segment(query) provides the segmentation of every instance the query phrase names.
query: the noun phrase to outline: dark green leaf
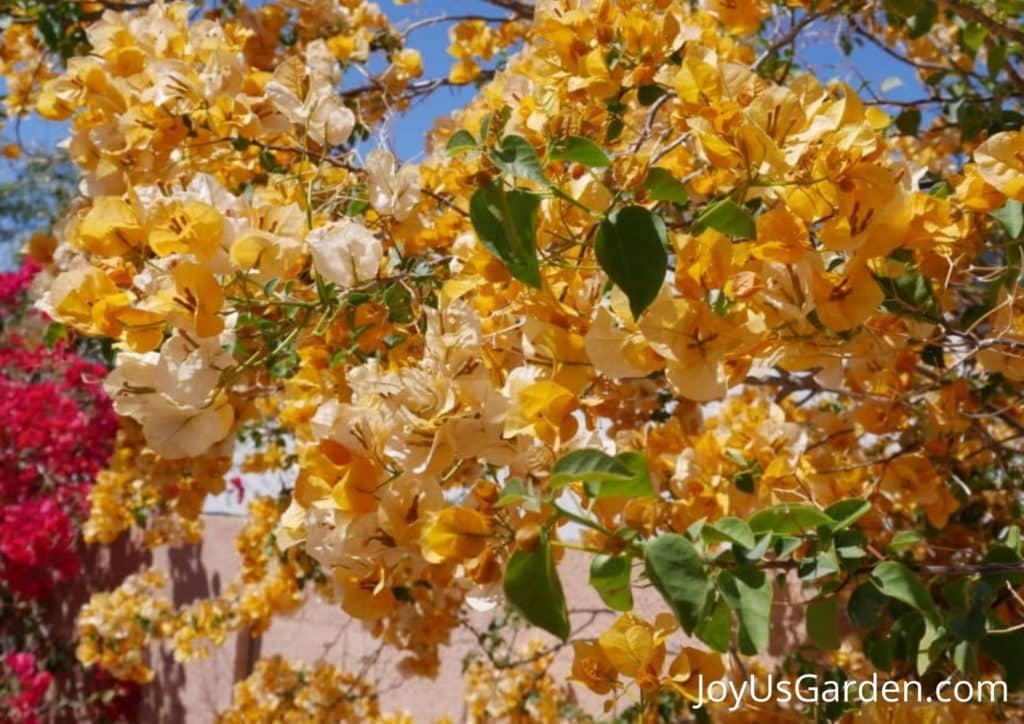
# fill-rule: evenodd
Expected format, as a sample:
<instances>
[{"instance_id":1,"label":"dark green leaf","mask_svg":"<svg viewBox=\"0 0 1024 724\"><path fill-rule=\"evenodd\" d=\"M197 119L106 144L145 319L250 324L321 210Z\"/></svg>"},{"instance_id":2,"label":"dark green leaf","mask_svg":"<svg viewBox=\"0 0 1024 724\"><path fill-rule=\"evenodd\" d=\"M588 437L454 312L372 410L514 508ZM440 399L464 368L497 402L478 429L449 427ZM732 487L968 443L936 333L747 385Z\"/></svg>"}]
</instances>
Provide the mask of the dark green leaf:
<instances>
[{"instance_id":1,"label":"dark green leaf","mask_svg":"<svg viewBox=\"0 0 1024 724\"><path fill-rule=\"evenodd\" d=\"M713 606L710 613L700 624L695 633L698 638L712 649L721 653L725 653L729 647L731 635L731 616L729 607L725 600L719 599Z\"/></svg>"},{"instance_id":2,"label":"dark green leaf","mask_svg":"<svg viewBox=\"0 0 1024 724\"><path fill-rule=\"evenodd\" d=\"M847 614L853 624L859 628L873 628L881 623L883 610L886 604L886 598L871 582L865 582L856 588L851 595L847 605Z\"/></svg>"},{"instance_id":3,"label":"dark green leaf","mask_svg":"<svg viewBox=\"0 0 1024 724\"><path fill-rule=\"evenodd\" d=\"M645 106L649 106L653 104L666 93L665 89L661 86L657 84L651 84L642 86L637 89L637 98L641 105Z\"/></svg>"},{"instance_id":4,"label":"dark green leaf","mask_svg":"<svg viewBox=\"0 0 1024 724\"><path fill-rule=\"evenodd\" d=\"M605 167L611 165L611 160L600 146L589 139L575 136L555 142L549 157L551 161L570 161L593 167Z\"/></svg>"},{"instance_id":5,"label":"dark green leaf","mask_svg":"<svg viewBox=\"0 0 1024 724\"><path fill-rule=\"evenodd\" d=\"M724 198L709 205L695 220L695 224L698 229L711 228L730 236L747 239L754 239L756 235L756 225L752 214L748 209L738 204L729 198Z\"/></svg>"},{"instance_id":6,"label":"dark green leaf","mask_svg":"<svg viewBox=\"0 0 1024 724\"><path fill-rule=\"evenodd\" d=\"M897 116L894 122L896 127L902 135L917 136L922 119L922 115L919 109L915 108L907 108L900 112Z\"/></svg>"},{"instance_id":7,"label":"dark green leaf","mask_svg":"<svg viewBox=\"0 0 1024 724\"><path fill-rule=\"evenodd\" d=\"M674 533L665 533L648 542L644 554L646 572L649 579L675 613L684 630L691 634L701 622L711 589L710 584L699 555L692 543L682 536Z\"/></svg>"},{"instance_id":8,"label":"dark green leaf","mask_svg":"<svg viewBox=\"0 0 1024 724\"><path fill-rule=\"evenodd\" d=\"M383 294L383 301L388 310L388 321L399 324L408 324L413 321L412 304L412 298L410 293L403 285L396 283L387 287Z\"/></svg>"},{"instance_id":9,"label":"dark green leaf","mask_svg":"<svg viewBox=\"0 0 1024 724\"><path fill-rule=\"evenodd\" d=\"M625 125L621 117L616 117L612 118L607 127L605 138L605 142L611 143L618 139L624 129Z\"/></svg>"},{"instance_id":10,"label":"dark green leaf","mask_svg":"<svg viewBox=\"0 0 1024 724\"><path fill-rule=\"evenodd\" d=\"M628 297L634 318L639 318L643 312L655 299L664 281L668 263L666 249L666 231L662 220L645 208L638 206L627 206L601 222L595 244L596 255L601 266L611 279Z\"/></svg>"},{"instance_id":11,"label":"dark green leaf","mask_svg":"<svg viewBox=\"0 0 1024 724\"><path fill-rule=\"evenodd\" d=\"M488 184L476 190L470 201L470 218L479 239L486 249L503 261L512 276L537 289L542 286L535 246L535 220L540 201L536 194L520 190L505 191L494 184Z\"/></svg>"},{"instance_id":12,"label":"dark green leaf","mask_svg":"<svg viewBox=\"0 0 1024 724\"><path fill-rule=\"evenodd\" d=\"M736 517L728 516L703 526L702 535L706 542L716 542L727 541L736 543L747 549L752 549L755 545L755 538L746 522Z\"/></svg>"},{"instance_id":13,"label":"dark green leaf","mask_svg":"<svg viewBox=\"0 0 1024 724\"><path fill-rule=\"evenodd\" d=\"M1021 654L1024 649L1024 629L1010 633L986 636L981 642L981 648L983 652L1002 667L1007 687L1012 691L1020 689L1024 684L1024 658Z\"/></svg>"},{"instance_id":14,"label":"dark green leaf","mask_svg":"<svg viewBox=\"0 0 1024 724\"><path fill-rule=\"evenodd\" d=\"M1009 48L1005 42L997 42L991 44L987 52L986 67L988 74L990 78L995 78L1005 66L1006 60L1009 52Z\"/></svg>"},{"instance_id":15,"label":"dark green leaf","mask_svg":"<svg viewBox=\"0 0 1024 724\"><path fill-rule=\"evenodd\" d=\"M278 162L275 154L269 149L265 148L260 151L259 158L260 164L263 169L271 173L282 173L286 170L285 167Z\"/></svg>"},{"instance_id":16,"label":"dark green leaf","mask_svg":"<svg viewBox=\"0 0 1024 724\"><path fill-rule=\"evenodd\" d=\"M863 643L864 652L870 662L878 669L883 672L887 672L892 669L894 658L894 648L892 640L887 637L883 637L880 633L874 632L864 638Z\"/></svg>"},{"instance_id":17,"label":"dark green leaf","mask_svg":"<svg viewBox=\"0 0 1024 724\"><path fill-rule=\"evenodd\" d=\"M963 616L953 617L949 622L950 631L959 639L970 641L978 641L984 636L986 629L986 624L984 611L979 606L972 606Z\"/></svg>"},{"instance_id":18,"label":"dark green leaf","mask_svg":"<svg viewBox=\"0 0 1024 724\"><path fill-rule=\"evenodd\" d=\"M898 17L908 18L920 11L924 3L924 0L886 0L885 4L887 11Z\"/></svg>"},{"instance_id":19,"label":"dark green leaf","mask_svg":"<svg viewBox=\"0 0 1024 724\"><path fill-rule=\"evenodd\" d=\"M568 453L557 460L552 468L551 485L552 489L557 490L574 481L598 480L612 478L629 479L632 474L631 470L621 461L597 449L582 449Z\"/></svg>"},{"instance_id":20,"label":"dark green leaf","mask_svg":"<svg viewBox=\"0 0 1024 724\"><path fill-rule=\"evenodd\" d=\"M570 636L570 626L565 597L551 554L547 534L543 533L536 547L532 552L516 550L509 559L504 575L503 586L506 598L511 605L520 612L528 622L549 632L564 641Z\"/></svg>"},{"instance_id":21,"label":"dark green leaf","mask_svg":"<svg viewBox=\"0 0 1024 724\"><path fill-rule=\"evenodd\" d=\"M945 361L943 349L940 345L932 344L922 346L921 355L922 362L930 366L941 369L945 367Z\"/></svg>"},{"instance_id":22,"label":"dark green leaf","mask_svg":"<svg viewBox=\"0 0 1024 724\"><path fill-rule=\"evenodd\" d=\"M725 599L736 614L740 624L739 641L741 652L752 656L766 649L769 643L773 592L772 579L762 571L751 566L742 566L734 569L722 571L718 578L718 587Z\"/></svg>"},{"instance_id":23,"label":"dark green leaf","mask_svg":"<svg viewBox=\"0 0 1024 724\"><path fill-rule=\"evenodd\" d=\"M795 504L782 504L760 511L750 518L749 525L755 534L770 532L779 535L789 535L815 529L822 525L830 527L836 522L823 511L811 505Z\"/></svg>"},{"instance_id":24,"label":"dark green leaf","mask_svg":"<svg viewBox=\"0 0 1024 724\"><path fill-rule=\"evenodd\" d=\"M840 640L838 624L838 604L835 596L816 597L808 606L806 613L806 628L809 639L819 648L825 650L837 650L840 646Z\"/></svg>"},{"instance_id":25,"label":"dark green leaf","mask_svg":"<svg viewBox=\"0 0 1024 724\"><path fill-rule=\"evenodd\" d=\"M584 486L589 496L595 499L617 496L625 496L633 498L646 497L654 497L653 485L650 479L646 459L641 453L633 452L626 452L618 454L615 459L630 471L629 477L624 479L617 476L608 476L584 481Z\"/></svg>"},{"instance_id":26,"label":"dark green leaf","mask_svg":"<svg viewBox=\"0 0 1024 724\"><path fill-rule=\"evenodd\" d=\"M460 129L453 134L446 145L446 151L449 156L453 156L471 150L477 146L477 142L473 135L464 129Z\"/></svg>"},{"instance_id":27,"label":"dark green leaf","mask_svg":"<svg viewBox=\"0 0 1024 724\"><path fill-rule=\"evenodd\" d=\"M934 319L939 313L938 301L927 278L919 270L910 269L895 277L875 277L886 296L882 306L887 311L897 315L926 320Z\"/></svg>"},{"instance_id":28,"label":"dark green leaf","mask_svg":"<svg viewBox=\"0 0 1024 724\"><path fill-rule=\"evenodd\" d=\"M630 583L631 557L606 555L602 554L594 557L590 569L589 583L598 593L604 603L616 611L630 611L633 607L633 600Z\"/></svg>"},{"instance_id":29,"label":"dark green leaf","mask_svg":"<svg viewBox=\"0 0 1024 724\"><path fill-rule=\"evenodd\" d=\"M535 150L527 140L517 135L508 135L503 138L501 147L492 151L491 158L495 165L503 171L515 177L532 180L546 186L548 182L544 175Z\"/></svg>"},{"instance_id":30,"label":"dark green leaf","mask_svg":"<svg viewBox=\"0 0 1024 724\"><path fill-rule=\"evenodd\" d=\"M911 39L915 39L923 36L929 32L938 16L938 8L937 3L932 0L926 0L916 12L907 20L908 34Z\"/></svg>"},{"instance_id":31,"label":"dark green leaf","mask_svg":"<svg viewBox=\"0 0 1024 724\"><path fill-rule=\"evenodd\" d=\"M960 127L964 140L973 142L986 127L988 123L988 118L986 110L981 104L965 99L961 99L950 108L956 122Z\"/></svg>"},{"instance_id":32,"label":"dark green leaf","mask_svg":"<svg viewBox=\"0 0 1024 724\"><path fill-rule=\"evenodd\" d=\"M643 185L650 193L651 198L656 201L670 201L684 206L690 200L684 186L669 170L655 166L649 170Z\"/></svg>"},{"instance_id":33,"label":"dark green leaf","mask_svg":"<svg viewBox=\"0 0 1024 724\"><path fill-rule=\"evenodd\" d=\"M926 586L916 574L900 562L886 561L875 567L871 574L871 581L882 594L905 603L925 615L930 621L937 622L940 617Z\"/></svg>"},{"instance_id":34,"label":"dark green leaf","mask_svg":"<svg viewBox=\"0 0 1024 724\"><path fill-rule=\"evenodd\" d=\"M844 499L833 504L825 509L824 513L836 521L832 526L832 531L839 531L847 528L871 510L871 504L863 499Z\"/></svg>"}]
</instances>

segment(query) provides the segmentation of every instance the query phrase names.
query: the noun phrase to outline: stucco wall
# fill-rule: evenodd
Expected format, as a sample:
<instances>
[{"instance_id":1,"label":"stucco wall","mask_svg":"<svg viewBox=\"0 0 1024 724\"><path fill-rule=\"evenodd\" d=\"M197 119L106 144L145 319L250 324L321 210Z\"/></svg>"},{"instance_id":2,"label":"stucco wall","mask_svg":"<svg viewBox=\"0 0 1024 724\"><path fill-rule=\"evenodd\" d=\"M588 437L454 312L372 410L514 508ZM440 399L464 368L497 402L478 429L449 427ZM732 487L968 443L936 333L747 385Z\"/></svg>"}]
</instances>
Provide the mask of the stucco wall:
<instances>
[{"instance_id":1,"label":"stucco wall","mask_svg":"<svg viewBox=\"0 0 1024 724\"><path fill-rule=\"evenodd\" d=\"M351 672L365 671L365 677L377 686L384 711L409 711L417 722L430 722L449 714L455 722L464 720L462 659L476 645L472 634L463 628L453 631L451 645L442 653L440 673L436 679L402 677L396 666L401 654L380 645L359 622L351 619L340 609L313 598L295 616L278 618L260 639L250 639L246 633L233 636L207 660L179 665L168 652L155 647L150 653L150 664L157 674L154 682L143 689L142 722L208 722L230 701L233 682L247 674L255 657L277 654L310 662L325 659ZM120 573L126 574L151 564L166 572L173 601L178 605L215 594L237 575L240 566L233 542L244 520L224 515L205 515L206 537L201 545L156 550L154 554L134 552L125 547L94 554L96 568L116 570L98 575L99 587L111 587ZM586 610L605 608L586 581L588 564L584 555L570 552L559 568L570 606L581 611L572 615L574 634L596 636L614 620L613 612L593 614ZM803 612L797 588L776 593L771 654L778 656L796 646L803 631ZM641 586L636 592L636 611L651 618L664 607L653 588ZM566 680L571 664L571 647L560 652L550 672L559 680ZM599 715L602 702L577 685L573 693L583 708ZM470 619L478 630L486 627L492 614L470 612ZM528 634L550 644L555 640L541 631L531 630Z\"/></svg>"}]
</instances>

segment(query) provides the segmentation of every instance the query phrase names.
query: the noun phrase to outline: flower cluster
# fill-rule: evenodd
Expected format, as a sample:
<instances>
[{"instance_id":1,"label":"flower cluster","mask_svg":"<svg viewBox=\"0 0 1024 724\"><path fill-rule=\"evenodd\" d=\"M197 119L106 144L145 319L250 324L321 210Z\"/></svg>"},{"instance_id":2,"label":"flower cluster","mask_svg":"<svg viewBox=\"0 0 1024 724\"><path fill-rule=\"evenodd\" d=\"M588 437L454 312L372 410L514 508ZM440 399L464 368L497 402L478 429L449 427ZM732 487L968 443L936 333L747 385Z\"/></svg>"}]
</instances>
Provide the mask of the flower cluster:
<instances>
[{"instance_id":1,"label":"flower cluster","mask_svg":"<svg viewBox=\"0 0 1024 724\"><path fill-rule=\"evenodd\" d=\"M166 578L160 570L152 569L130 576L114 591L95 593L78 614L79 640L77 656L86 665L98 664L119 679L141 683L151 681L154 672L146 663L146 654L151 644L166 641L178 661L207 658L212 646L222 646L230 633L241 631L257 637L268 628L273 617L294 612L303 602L303 590L308 580L322 583L314 562L301 551L293 550L281 555L274 554L274 533L283 511L278 500L260 496L249 503L250 519L236 541L241 560L241 574L216 596L200 599L176 608L166 595Z\"/></svg>"},{"instance_id":2,"label":"flower cluster","mask_svg":"<svg viewBox=\"0 0 1024 724\"><path fill-rule=\"evenodd\" d=\"M2 702L18 721L28 724L37 724L40 720L36 713L52 683L53 677L49 671L38 669L35 654L28 652L7 653L1 664L13 675L17 690L5 698Z\"/></svg>"},{"instance_id":3,"label":"flower cluster","mask_svg":"<svg viewBox=\"0 0 1024 724\"><path fill-rule=\"evenodd\" d=\"M299 662L292 662L278 656L258 660L253 674L235 686L232 702L228 709L220 713L217 720L220 724L265 723L284 721L323 722L368 722L372 724L407 724L413 720L407 715L381 715L376 691L369 684L324 662L309 666Z\"/></svg>"}]
</instances>

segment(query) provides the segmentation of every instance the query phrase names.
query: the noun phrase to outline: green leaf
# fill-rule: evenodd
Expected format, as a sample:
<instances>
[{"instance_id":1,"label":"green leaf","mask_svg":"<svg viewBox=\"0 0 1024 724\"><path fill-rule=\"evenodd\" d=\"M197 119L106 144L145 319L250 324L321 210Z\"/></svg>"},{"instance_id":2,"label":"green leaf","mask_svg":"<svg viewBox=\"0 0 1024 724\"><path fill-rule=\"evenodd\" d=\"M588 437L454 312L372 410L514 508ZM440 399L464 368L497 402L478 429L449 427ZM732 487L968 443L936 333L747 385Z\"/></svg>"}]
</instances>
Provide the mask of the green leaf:
<instances>
[{"instance_id":1,"label":"green leaf","mask_svg":"<svg viewBox=\"0 0 1024 724\"><path fill-rule=\"evenodd\" d=\"M887 11L899 17L907 18L918 12L924 4L924 0L886 0L885 4Z\"/></svg>"},{"instance_id":2,"label":"green leaf","mask_svg":"<svg viewBox=\"0 0 1024 724\"><path fill-rule=\"evenodd\" d=\"M755 545L755 538L746 522L739 518L731 516L727 516L706 525L702 530L702 536L706 542L716 542L727 541L735 543L747 549L752 549Z\"/></svg>"},{"instance_id":3,"label":"green leaf","mask_svg":"<svg viewBox=\"0 0 1024 724\"><path fill-rule=\"evenodd\" d=\"M503 138L501 147L492 151L491 158L495 165L503 171L515 177L529 179L546 186L548 182L544 175L535 150L527 140L517 135L508 135Z\"/></svg>"},{"instance_id":4,"label":"green leaf","mask_svg":"<svg viewBox=\"0 0 1024 724\"><path fill-rule=\"evenodd\" d=\"M260 151L259 158L260 164L263 169L271 173L283 173L286 169L283 165L279 163L275 154L269 149L264 148Z\"/></svg>"},{"instance_id":5,"label":"green leaf","mask_svg":"<svg viewBox=\"0 0 1024 724\"><path fill-rule=\"evenodd\" d=\"M971 101L963 97L952 105L950 109L957 123L960 127L964 140L973 141L990 123L987 108L980 103Z\"/></svg>"},{"instance_id":6,"label":"green leaf","mask_svg":"<svg viewBox=\"0 0 1024 724\"><path fill-rule=\"evenodd\" d=\"M1009 50L1008 45L1004 42L993 42L987 50L986 69L990 79L995 79L1005 66Z\"/></svg>"},{"instance_id":7,"label":"green leaf","mask_svg":"<svg viewBox=\"0 0 1024 724\"><path fill-rule=\"evenodd\" d=\"M598 593L604 603L614 610L623 611L630 611L633 607L633 599L630 584L631 557L600 554L595 556L591 564L589 581Z\"/></svg>"},{"instance_id":8,"label":"green leaf","mask_svg":"<svg viewBox=\"0 0 1024 724\"><path fill-rule=\"evenodd\" d=\"M668 263L666 249L666 232L663 221L642 206L627 206L602 221L598 230L595 246L597 258L602 268L612 280L628 297L633 318L638 318L655 299L665 279Z\"/></svg>"},{"instance_id":9,"label":"green leaf","mask_svg":"<svg viewBox=\"0 0 1024 724\"><path fill-rule=\"evenodd\" d=\"M978 606L972 606L964 615L951 618L949 622L950 631L959 639L969 641L978 641L983 637L986 631L986 623L984 611Z\"/></svg>"},{"instance_id":10,"label":"green leaf","mask_svg":"<svg viewBox=\"0 0 1024 724\"><path fill-rule=\"evenodd\" d=\"M945 630L929 619L924 619L923 633L918 643L917 654L915 663L918 673L924 674L945 650L944 642L946 634Z\"/></svg>"},{"instance_id":11,"label":"green leaf","mask_svg":"<svg viewBox=\"0 0 1024 724\"><path fill-rule=\"evenodd\" d=\"M886 277L877 277L878 282L887 296L882 305L884 309L897 315L926 320L934 319L939 313L938 301L927 278L919 270L911 269L894 278Z\"/></svg>"},{"instance_id":12,"label":"green leaf","mask_svg":"<svg viewBox=\"0 0 1024 724\"><path fill-rule=\"evenodd\" d=\"M976 678L979 671L978 666L978 643L973 641L960 641L954 646L953 655L953 660L955 665L959 671L971 677Z\"/></svg>"},{"instance_id":13,"label":"green leaf","mask_svg":"<svg viewBox=\"0 0 1024 724\"><path fill-rule=\"evenodd\" d=\"M669 170L659 167L650 168L642 187L648 190L652 199L656 201L668 201L683 205L687 203L689 198L684 185Z\"/></svg>"},{"instance_id":14,"label":"green leaf","mask_svg":"<svg viewBox=\"0 0 1024 724\"><path fill-rule=\"evenodd\" d=\"M838 625L838 605L836 596L816 597L808 606L806 612L806 627L808 638L822 650L837 650L840 646L840 639Z\"/></svg>"},{"instance_id":15,"label":"green leaf","mask_svg":"<svg viewBox=\"0 0 1024 724\"><path fill-rule=\"evenodd\" d=\"M1021 543L1021 533L1019 525L1010 525L1005 530L1000 533L999 539L1006 546L1016 553L1020 555Z\"/></svg>"},{"instance_id":16,"label":"green leaf","mask_svg":"<svg viewBox=\"0 0 1024 724\"><path fill-rule=\"evenodd\" d=\"M46 326L43 336L43 342L46 348L53 349L59 341L67 341L70 337L68 329L64 324L57 322L52 322Z\"/></svg>"},{"instance_id":17,"label":"green leaf","mask_svg":"<svg viewBox=\"0 0 1024 724\"><path fill-rule=\"evenodd\" d=\"M470 202L470 218L477 235L484 247L503 262L513 276L528 285L538 289L542 286L535 246L535 221L540 199L536 194L521 190L505 191L496 185L488 183L475 191Z\"/></svg>"},{"instance_id":18,"label":"green leaf","mask_svg":"<svg viewBox=\"0 0 1024 724\"><path fill-rule=\"evenodd\" d=\"M794 503L777 505L758 512L749 519L749 526L755 535L768 532L783 536L802 532L808 530L814 530L819 526L823 525L831 527L835 523L834 519L821 510L811 505Z\"/></svg>"},{"instance_id":19,"label":"green leaf","mask_svg":"<svg viewBox=\"0 0 1024 724\"><path fill-rule=\"evenodd\" d=\"M725 599L736 614L740 624L739 643L741 652L748 655L754 655L766 649L769 643L773 590L771 578L762 571L751 566L742 566L734 569L721 571L718 578L718 587Z\"/></svg>"},{"instance_id":20,"label":"green leaf","mask_svg":"<svg viewBox=\"0 0 1024 724\"><path fill-rule=\"evenodd\" d=\"M497 508L506 507L513 504L521 504L524 509L536 512L540 510L540 501L531 485L520 478L510 478L506 483L499 498L493 505Z\"/></svg>"},{"instance_id":21,"label":"green leaf","mask_svg":"<svg viewBox=\"0 0 1024 724\"><path fill-rule=\"evenodd\" d=\"M617 140L624 129L625 125L621 117L617 116L613 116L610 121L607 127L605 138L605 143L611 143Z\"/></svg>"},{"instance_id":22,"label":"green leaf","mask_svg":"<svg viewBox=\"0 0 1024 724\"><path fill-rule=\"evenodd\" d=\"M584 482L588 495L596 499L614 496L653 497L654 493L647 466L646 459L642 454L634 452L626 452L613 457L597 449L584 449L571 452L558 460L553 467L550 484L552 489L557 491L572 482L580 481Z\"/></svg>"},{"instance_id":23,"label":"green leaf","mask_svg":"<svg viewBox=\"0 0 1024 724\"><path fill-rule=\"evenodd\" d=\"M891 671L894 659L894 643L891 638L883 637L879 632L872 632L863 639L863 649L866 656L873 666L881 671L886 672Z\"/></svg>"},{"instance_id":24,"label":"green leaf","mask_svg":"<svg viewBox=\"0 0 1024 724\"><path fill-rule=\"evenodd\" d=\"M932 0L928 0L907 20L908 36L912 39L916 39L923 36L929 32L938 16L938 8L937 3Z\"/></svg>"},{"instance_id":25,"label":"green leaf","mask_svg":"<svg viewBox=\"0 0 1024 724\"><path fill-rule=\"evenodd\" d=\"M615 459L630 471L629 479L622 479L616 476L584 481L584 486L589 496L595 499L617 496L640 497L654 497L654 492L647 465L646 457L640 453L630 451L616 455Z\"/></svg>"},{"instance_id":26,"label":"green leaf","mask_svg":"<svg viewBox=\"0 0 1024 724\"><path fill-rule=\"evenodd\" d=\"M661 86L657 84L650 84L641 86L637 90L637 98L641 105L645 106L649 106L653 104L666 93L665 89Z\"/></svg>"},{"instance_id":27,"label":"green leaf","mask_svg":"<svg viewBox=\"0 0 1024 724\"><path fill-rule=\"evenodd\" d=\"M549 541L546 533L542 533L536 548L530 552L516 550L509 559L504 575L503 586L506 598L511 605L520 612L528 622L551 633L563 641L567 640L570 634L570 626L565 597L551 554Z\"/></svg>"},{"instance_id":28,"label":"green leaf","mask_svg":"<svg viewBox=\"0 0 1024 724\"><path fill-rule=\"evenodd\" d=\"M756 235L756 225L752 214L748 209L738 204L729 198L723 198L705 208L694 222L698 229L711 228L730 236L747 239L754 239Z\"/></svg>"},{"instance_id":29,"label":"green leaf","mask_svg":"<svg viewBox=\"0 0 1024 724\"><path fill-rule=\"evenodd\" d=\"M611 165L611 160L600 146L589 139L576 136L571 137L555 142L549 157L551 161L570 161L593 167L606 167Z\"/></svg>"},{"instance_id":30,"label":"green leaf","mask_svg":"<svg viewBox=\"0 0 1024 724\"><path fill-rule=\"evenodd\" d=\"M1014 199L1010 199L1000 208L991 212L990 215L999 221L1005 230L1009 238L1015 240L1020 239L1024 230L1024 203Z\"/></svg>"},{"instance_id":31,"label":"green leaf","mask_svg":"<svg viewBox=\"0 0 1024 724\"><path fill-rule=\"evenodd\" d=\"M864 515L869 512L871 508L871 504L867 501L863 499L844 499L833 504L825 509L824 513L836 521L832 526L832 531L840 531L846 529Z\"/></svg>"},{"instance_id":32,"label":"green leaf","mask_svg":"<svg viewBox=\"0 0 1024 724\"><path fill-rule=\"evenodd\" d=\"M711 590L711 586L696 548L683 536L673 533L665 533L648 542L644 551L645 570L649 579L672 609L686 633L692 633L701 622Z\"/></svg>"},{"instance_id":33,"label":"green leaf","mask_svg":"<svg viewBox=\"0 0 1024 724\"><path fill-rule=\"evenodd\" d=\"M984 26L979 23L971 23L962 29L959 36L962 45L972 57L979 51L988 31Z\"/></svg>"},{"instance_id":34,"label":"green leaf","mask_svg":"<svg viewBox=\"0 0 1024 724\"><path fill-rule=\"evenodd\" d=\"M981 641L981 648L983 652L1002 667L1007 686L1012 692L1024 686L1024 658L1021 654L1024 649L1024 630L1006 634L988 635Z\"/></svg>"},{"instance_id":35,"label":"green leaf","mask_svg":"<svg viewBox=\"0 0 1024 724\"><path fill-rule=\"evenodd\" d=\"M748 460L738 453L731 451L727 451L726 456L740 468L732 477L733 482L740 491L750 494L753 494L756 490L756 485L762 475L763 471L759 461L755 458Z\"/></svg>"},{"instance_id":36,"label":"green leaf","mask_svg":"<svg viewBox=\"0 0 1024 724\"><path fill-rule=\"evenodd\" d=\"M622 478L627 478L631 475L631 471L624 463L600 450L594 449L582 449L568 453L557 460L552 468L551 487L557 490L571 482L603 479L607 476L616 476Z\"/></svg>"},{"instance_id":37,"label":"green leaf","mask_svg":"<svg viewBox=\"0 0 1024 724\"><path fill-rule=\"evenodd\" d=\"M919 109L915 108L907 108L899 113L894 122L896 127L902 135L917 136L922 119L922 115Z\"/></svg>"},{"instance_id":38,"label":"green leaf","mask_svg":"<svg viewBox=\"0 0 1024 724\"><path fill-rule=\"evenodd\" d=\"M859 628L873 628L881 623L883 610L886 604L886 597L870 582L864 582L853 591L847 605L847 614L853 624Z\"/></svg>"},{"instance_id":39,"label":"green leaf","mask_svg":"<svg viewBox=\"0 0 1024 724\"><path fill-rule=\"evenodd\" d=\"M471 133L461 128L453 134L446 145L446 152L450 157L476 148L477 142Z\"/></svg>"},{"instance_id":40,"label":"green leaf","mask_svg":"<svg viewBox=\"0 0 1024 724\"><path fill-rule=\"evenodd\" d=\"M401 284L395 283L387 287L383 294L382 300L388 309L388 321L398 324L408 324L413 321L412 296L406 287Z\"/></svg>"},{"instance_id":41,"label":"green leaf","mask_svg":"<svg viewBox=\"0 0 1024 724\"><path fill-rule=\"evenodd\" d=\"M729 607L725 600L719 599L713 606L710 613L700 624L694 634L712 649L721 653L725 653L729 647L731 635L731 616Z\"/></svg>"},{"instance_id":42,"label":"green leaf","mask_svg":"<svg viewBox=\"0 0 1024 724\"><path fill-rule=\"evenodd\" d=\"M889 546L889 550L895 553L900 552L924 540L924 536L921 532L914 530L905 530L895 534L891 540Z\"/></svg>"},{"instance_id":43,"label":"green leaf","mask_svg":"<svg viewBox=\"0 0 1024 724\"><path fill-rule=\"evenodd\" d=\"M925 585L917 575L901 563L893 561L886 561L875 567L871 574L871 581L881 593L904 603L925 615L928 620L934 623L939 622L939 613Z\"/></svg>"}]
</instances>

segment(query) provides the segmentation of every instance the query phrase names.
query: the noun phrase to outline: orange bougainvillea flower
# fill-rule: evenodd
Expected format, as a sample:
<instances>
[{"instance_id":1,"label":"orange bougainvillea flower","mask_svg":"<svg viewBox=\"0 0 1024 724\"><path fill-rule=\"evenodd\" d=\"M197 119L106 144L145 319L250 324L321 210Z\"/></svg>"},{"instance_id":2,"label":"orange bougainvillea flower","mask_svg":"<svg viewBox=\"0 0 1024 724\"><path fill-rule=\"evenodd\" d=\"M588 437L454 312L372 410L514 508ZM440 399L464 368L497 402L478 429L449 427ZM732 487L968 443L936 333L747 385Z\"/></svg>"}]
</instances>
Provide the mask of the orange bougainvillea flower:
<instances>
[{"instance_id":1,"label":"orange bougainvillea flower","mask_svg":"<svg viewBox=\"0 0 1024 724\"><path fill-rule=\"evenodd\" d=\"M430 516L422 530L420 543L424 558L429 562L436 563L451 561L459 562L478 556L485 548L492 534L489 519L476 510L459 506L444 509Z\"/></svg>"}]
</instances>

